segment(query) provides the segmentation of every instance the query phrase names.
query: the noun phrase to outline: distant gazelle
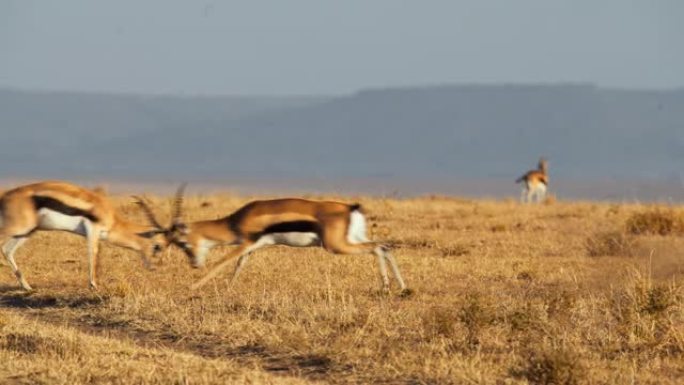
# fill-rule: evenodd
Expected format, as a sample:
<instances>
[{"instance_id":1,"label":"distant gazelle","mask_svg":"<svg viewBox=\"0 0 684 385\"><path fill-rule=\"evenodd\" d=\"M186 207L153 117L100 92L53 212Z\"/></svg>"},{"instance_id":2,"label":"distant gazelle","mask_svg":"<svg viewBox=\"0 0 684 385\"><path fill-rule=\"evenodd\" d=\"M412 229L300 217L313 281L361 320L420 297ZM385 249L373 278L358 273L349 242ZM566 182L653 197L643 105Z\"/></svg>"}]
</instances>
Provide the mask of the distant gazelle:
<instances>
[{"instance_id":1,"label":"distant gazelle","mask_svg":"<svg viewBox=\"0 0 684 385\"><path fill-rule=\"evenodd\" d=\"M539 161L537 169L529 171L516 180L516 183L523 183L523 187L521 197L521 202L525 203L529 203L533 201L538 203L543 201L546 195L548 184L547 161L542 157Z\"/></svg>"},{"instance_id":2,"label":"distant gazelle","mask_svg":"<svg viewBox=\"0 0 684 385\"><path fill-rule=\"evenodd\" d=\"M179 246L185 253L193 267L198 268L205 264L207 254L212 247L219 245L237 245L236 249L230 252L212 269L201 279L192 285L191 289L198 289L218 274L236 259L237 260L230 283L235 281L251 253L259 248L270 245L283 245L296 247L319 246L333 253L340 254L376 254L378 262L383 290L388 291L390 283L386 263L389 263L393 274L403 294L409 294L394 257L386 246L369 241L366 236L366 219L359 205L328 201L316 201L292 198L254 201L247 204L231 214L220 219L183 223L181 219L182 189L178 192L171 226L167 231L168 242ZM162 226L155 223L151 210L147 208L148 216L154 225L161 230Z\"/></svg>"},{"instance_id":3,"label":"distant gazelle","mask_svg":"<svg viewBox=\"0 0 684 385\"><path fill-rule=\"evenodd\" d=\"M56 181L46 181L20 186L5 192L0 198L0 241L1 249L23 289L28 290L32 289L17 266L14 257L15 251L35 232L41 230L58 230L71 232L86 237L87 242L90 288L96 288L96 277L98 257L98 240L106 240L114 244L138 251L146 268L150 266L149 257L160 251L166 240L158 229L147 225L140 225L127 221L116 211L102 191L98 190L91 190L68 183Z\"/></svg>"}]
</instances>

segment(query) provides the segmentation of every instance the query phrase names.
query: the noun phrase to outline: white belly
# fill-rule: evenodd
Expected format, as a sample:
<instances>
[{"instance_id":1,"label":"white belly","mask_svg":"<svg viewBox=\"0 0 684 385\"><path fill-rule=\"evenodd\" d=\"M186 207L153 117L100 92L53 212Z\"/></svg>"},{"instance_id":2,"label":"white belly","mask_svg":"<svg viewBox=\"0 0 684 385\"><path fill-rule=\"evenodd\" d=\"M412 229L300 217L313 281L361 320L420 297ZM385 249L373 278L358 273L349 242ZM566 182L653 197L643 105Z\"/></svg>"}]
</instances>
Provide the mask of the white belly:
<instances>
[{"instance_id":1,"label":"white belly","mask_svg":"<svg viewBox=\"0 0 684 385\"><path fill-rule=\"evenodd\" d=\"M38 229L43 230L59 230L71 232L85 236L86 234L86 222L88 219L78 216L71 216L63 214L59 212L44 208L38 210Z\"/></svg>"},{"instance_id":2,"label":"white belly","mask_svg":"<svg viewBox=\"0 0 684 385\"><path fill-rule=\"evenodd\" d=\"M284 233L274 233L266 235L261 238L265 244L277 244L298 247L318 246L322 243L319 237L316 233L310 232L288 232Z\"/></svg>"}]
</instances>

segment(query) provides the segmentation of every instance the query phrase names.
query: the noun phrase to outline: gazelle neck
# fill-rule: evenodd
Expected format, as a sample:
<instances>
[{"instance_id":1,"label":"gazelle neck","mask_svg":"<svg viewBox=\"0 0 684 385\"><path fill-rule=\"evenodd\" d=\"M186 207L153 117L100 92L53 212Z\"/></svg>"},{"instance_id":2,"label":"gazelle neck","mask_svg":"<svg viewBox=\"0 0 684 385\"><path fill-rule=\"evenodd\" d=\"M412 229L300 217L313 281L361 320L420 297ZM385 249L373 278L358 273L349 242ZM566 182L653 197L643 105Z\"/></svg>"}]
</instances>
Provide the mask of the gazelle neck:
<instances>
[{"instance_id":1,"label":"gazelle neck","mask_svg":"<svg viewBox=\"0 0 684 385\"><path fill-rule=\"evenodd\" d=\"M188 236L192 243L203 241L208 241L217 243L230 244L238 242L240 239L240 235L229 224L225 217L213 220L206 220L188 223Z\"/></svg>"},{"instance_id":2,"label":"gazelle neck","mask_svg":"<svg viewBox=\"0 0 684 385\"><path fill-rule=\"evenodd\" d=\"M117 245L140 251L147 249L147 247L152 241L151 236L145 236L146 233L150 233L156 229L149 225L143 225L129 221L117 215L116 221L110 229L107 235L107 240Z\"/></svg>"}]
</instances>

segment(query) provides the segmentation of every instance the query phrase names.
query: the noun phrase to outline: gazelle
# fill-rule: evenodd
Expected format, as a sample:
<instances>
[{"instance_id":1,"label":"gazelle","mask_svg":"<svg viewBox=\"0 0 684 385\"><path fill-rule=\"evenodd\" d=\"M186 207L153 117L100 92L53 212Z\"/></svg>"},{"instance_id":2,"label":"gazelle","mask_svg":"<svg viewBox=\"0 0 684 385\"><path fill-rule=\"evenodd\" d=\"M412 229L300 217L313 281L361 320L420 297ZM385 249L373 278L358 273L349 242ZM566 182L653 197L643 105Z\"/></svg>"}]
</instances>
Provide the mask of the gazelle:
<instances>
[{"instance_id":1,"label":"gazelle","mask_svg":"<svg viewBox=\"0 0 684 385\"><path fill-rule=\"evenodd\" d=\"M20 186L5 192L0 198L0 247L22 288L26 290L33 290L17 266L14 257L15 251L37 230L58 230L71 232L86 237L87 243L90 288L95 289L98 258L99 240L106 240L114 244L138 251L146 268L150 268L149 257L159 252L165 244L164 236L155 237L161 231L148 225L141 225L126 221L113 207L102 190L91 190L68 183L57 181L46 181Z\"/></svg>"},{"instance_id":2,"label":"gazelle","mask_svg":"<svg viewBox=\"0 0 684 385\"><path fill-rule=\"evenodd\" d=\"M207 254L212 247L219 245L238 245L202 278L190 287L195 290L204 285L237 259L230 283L233 284L247 261L250 254L259 248L270 245L284 245L296 247L319 246L333 253L340 254L376 254L383 288L387 292L390 284L386 263L390 264L392 272L404 296L411 292L406 286L393 256L386 246L369 241L366 236L366 219L359 205L328 201L316 201L294 198L252 201L224 218L185 223L181 220L182 188L177 192L171 227L167 231L168 242L176 245L184 251L193 267L198 268L205 264ZM164 229L154 218L151 209L142 203L152 225L160 230Z\"/></svg>"},{"instance_id":3,"label":"gazelle","mask_svg":"<svg viewBox=\"0 0 684 385\"><path fill-rule=\"evenodd\" d=\"M548 165L546 159L542 157L539 161L537 169L529 171L516 180L516 183L524 183L521 195L521 202L528 203L532 202L532 199L538 203L543 201L546 195L548 183L548 178L547 169Z\"/></svg>"}]
</instances>

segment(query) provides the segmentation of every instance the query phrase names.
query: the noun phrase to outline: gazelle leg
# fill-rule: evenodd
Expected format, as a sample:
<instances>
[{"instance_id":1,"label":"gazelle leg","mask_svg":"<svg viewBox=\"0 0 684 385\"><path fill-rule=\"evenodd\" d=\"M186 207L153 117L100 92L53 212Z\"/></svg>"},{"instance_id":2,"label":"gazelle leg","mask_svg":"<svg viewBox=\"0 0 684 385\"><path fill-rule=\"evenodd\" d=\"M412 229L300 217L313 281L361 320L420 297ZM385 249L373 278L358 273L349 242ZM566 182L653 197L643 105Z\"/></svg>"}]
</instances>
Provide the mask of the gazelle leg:
<instances>
[{"instance_id":1,"label":"gazelle leg","mask_svg":"<svg viewBox=\"0 0 684 385\"><path fill-rule=\"evenodd\" d=\"M543 185L542 184L539 188L538 192L539 196L539 202L542 203L543 203L546 197L547 188Z\"/></svg>"},{"instance_id":2,"label":"gazelle leg","mask_svg":"<svg viewBox=\"0 0 684 385\"><path fill-rule=\"evenodd\" d=\"M382 290L388 293L390 288L390 283L388 274L387 270L385 253L382 249L382 246L379 246L374 249L374 253L377 257L380 275L381 280Z\"/></svg>"},{"instance_id":3,"label":"gazelle leg","mask_svg":"<svg viewBox=\"0 0 684 385\"><path fill-rule=\"evenodd\" d=\"M393 255L386 249L382 247L382 252L389 263L392 270L393 274L399 285L402 292L405 292L407 289L406 285L403 279L395 259Z\"/></svg>"},{"instance_id":4,"label":"gazelle leg","mask_svg":"<svg viewBox=\"0 0 684 385\"><path fill-rule=\"evenodd\" d=\"M2 251L7 261L12 269L15 276L24 290L31 291L32 287L28 284L23 275L19 269L14 259L14 254L19 247L29 238L27 237L14 237L7 240L2 246Z\"/></svg>"},{"instance_id":5,"label":"gazelle leg","mask_svg":"<svg viewBox=\"0 0 684 385\"><path fill-rule=\"evenodd\" d=\"M98 227L91 224L90 222L86 221L84 224L86 228L86 233L88 256L89 280L89 285L91 289L97 289L96 281L98 269L99 235L99 231Z\"/></svg>"},{"instance_id":6,"label":"gazelle leg","mask_svg":"<svg viewBox=\"0 0 684 385\"><path fill-rule=\"evenodd\" d=\"M257 245L253 243L246 243L241 245L236 249L232 251L227 255L215 266L203 277L198 281L191 285L191 290L195 290L201 287L217 275L230 264L232 263L233 259L240 257L244 254L247 254L255 249L254 247L251 248L249 247ZM242 262L244 265L244 260Z\"/></svg>"},{"instance_id":7,"label":"gazelle leg","mask_svg":"<svg viewBox=\"0 0 684 385\"><path fill-rule=\"evenodd\" d=\"M237 262L232 276L230 281L230 285L232 285L236 280L242 268L247 261L251 252L246 252L239 257Z\"/></svg>"},{"instance_id":8,"label":"gazelle leg","mask_svg":"<svg viewBox=\"0 0 684 385\"><path fill-rule=\"evenodd\" d=\"M387 273L386 262L389 262L394 275L403 291L406 291L406 287L395 261L393 257L386 251L384 247L372 242L367 242L356 244L349 243L346 238L346 229L342 226L329 225L326 229L323 239L324 247L331 252L341 254L355 254L374 253L378 258L378 262L383 290L387 290L389 286L389 279Z\"/></svg>"},{"instance_id":9,"label":"gazelle leg","mask_svg":"<svg viewBox=\"0 0 684 385\"><path fill-rule=\"evenodd\" d=\"M253 251L264 246L271 245L276 243L273 237L269 235L265 235L260 238L254 243L246 247L242 254L239 257L234 270L230 283L232 285L236 280L241 270L246 263L249 257Z\"/></svg>"}]
</instances>

